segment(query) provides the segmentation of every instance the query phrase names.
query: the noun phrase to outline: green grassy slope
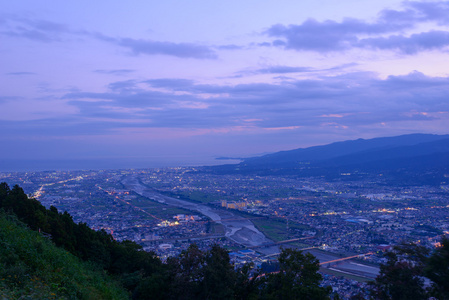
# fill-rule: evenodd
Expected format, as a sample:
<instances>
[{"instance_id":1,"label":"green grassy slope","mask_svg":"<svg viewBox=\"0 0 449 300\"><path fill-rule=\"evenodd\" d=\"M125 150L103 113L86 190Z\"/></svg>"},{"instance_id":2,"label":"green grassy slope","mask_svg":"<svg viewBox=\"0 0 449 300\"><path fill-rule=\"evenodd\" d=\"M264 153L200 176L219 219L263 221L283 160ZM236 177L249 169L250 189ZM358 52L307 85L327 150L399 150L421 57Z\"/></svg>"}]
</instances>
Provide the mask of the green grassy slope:
<instances>
[{"instance_id":1,"label":"green grassy slope","mask_svg":"<svg viewBox=\"0 0 449 300\"><path fill-rule=\"evenodd\" d=\"M82 261L61 248L56 247L53 243L39 233L30 230L15 218L0 212L0 299L105 299L129 299L128 293L123 289L111 278L100 271L96 271L94 267Z\"/></svg>"}]
</instances>

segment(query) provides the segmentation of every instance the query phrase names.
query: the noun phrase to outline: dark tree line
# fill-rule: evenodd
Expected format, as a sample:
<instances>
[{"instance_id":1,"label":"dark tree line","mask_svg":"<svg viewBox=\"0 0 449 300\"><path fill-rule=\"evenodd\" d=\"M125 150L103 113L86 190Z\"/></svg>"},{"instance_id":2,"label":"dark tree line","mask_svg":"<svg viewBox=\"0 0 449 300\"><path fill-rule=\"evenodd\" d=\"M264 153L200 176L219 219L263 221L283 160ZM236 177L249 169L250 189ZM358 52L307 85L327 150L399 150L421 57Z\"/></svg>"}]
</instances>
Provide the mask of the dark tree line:
<instances>
[{"instance_id":1,"label":"dark tree line","mask_svg":"<svg viewBox=\"0 0 449 300\"><path fill-rule=\"evenodd\" d=\"M443 237L441 245L432 252L422 246L414 244L403 244L386 253L387 263L380 266L380 274L372 284L370 290L372 299L390 300L419 300L430 299L449 300L449 238Z\"/></svg>"}]
</instances>

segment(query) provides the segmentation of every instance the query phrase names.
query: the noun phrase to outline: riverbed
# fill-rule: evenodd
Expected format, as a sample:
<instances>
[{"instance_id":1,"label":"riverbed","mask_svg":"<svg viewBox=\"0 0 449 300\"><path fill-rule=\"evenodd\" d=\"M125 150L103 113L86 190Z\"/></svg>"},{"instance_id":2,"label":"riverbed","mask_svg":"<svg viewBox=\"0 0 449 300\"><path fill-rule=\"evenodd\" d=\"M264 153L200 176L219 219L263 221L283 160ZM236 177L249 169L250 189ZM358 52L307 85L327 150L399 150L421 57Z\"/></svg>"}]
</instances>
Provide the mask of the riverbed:
<instances>
[{"instance_id":1,"label":"riverbed","mask_svg":"<svg viewBox=\"0 0 449 300\"><path fill-rule=\"evenodd\" d=\"M136 175L125 177L122 181L126 188L133 191L142 196L157 202L190 210L199 212L201 214L209 218L213 221L224 226L225 230L225 236L239 244L248 247L260 246L274 243L273 241L267 238L262 232L257 229L251 221L236 214L229 210L219 209L208 206L204 204L196 203L171 197L164 195L142 184Z\"/></svg>"}]
</instances>

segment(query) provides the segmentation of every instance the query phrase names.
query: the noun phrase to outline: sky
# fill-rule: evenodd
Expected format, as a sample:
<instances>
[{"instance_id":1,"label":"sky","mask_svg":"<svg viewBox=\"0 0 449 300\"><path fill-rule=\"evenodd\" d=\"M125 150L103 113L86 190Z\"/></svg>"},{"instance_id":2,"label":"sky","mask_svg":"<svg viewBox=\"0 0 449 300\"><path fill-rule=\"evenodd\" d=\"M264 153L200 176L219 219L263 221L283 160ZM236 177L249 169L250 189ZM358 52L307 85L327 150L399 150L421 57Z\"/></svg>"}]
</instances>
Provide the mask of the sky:
<instances>
[{"instance_id":1,"label":"sky","mask_svg":"<svg viewBox=\"0 0 449 300\"><path fill-rule=\"evenodd\" d=\"M19 0L0 2L0 170L14 170L14 162L80 160L89 161L92 169L99 160L128 161L130 168L146 160L146 168L154 164L207 164L217 157L244 157L352 139L390 136L413 133L448 134L449 123L449 1L341 0L270 0L220 1L201 0L133 1L103 0L91 1Z\"/></svg>"}]
</instances>

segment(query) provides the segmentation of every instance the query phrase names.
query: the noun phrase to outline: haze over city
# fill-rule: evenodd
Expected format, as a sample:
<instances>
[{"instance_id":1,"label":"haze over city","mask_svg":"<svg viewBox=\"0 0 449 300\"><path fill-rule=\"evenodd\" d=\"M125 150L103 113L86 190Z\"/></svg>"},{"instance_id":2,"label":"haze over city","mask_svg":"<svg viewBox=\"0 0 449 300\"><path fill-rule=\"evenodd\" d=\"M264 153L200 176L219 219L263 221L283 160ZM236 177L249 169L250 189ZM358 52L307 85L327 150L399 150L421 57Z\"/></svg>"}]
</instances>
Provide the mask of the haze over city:
<instances>
[{"instance_id":1,"label":"haze over city","mask_svg":"<svg viewBox=\"0 0 449 300\"><path fill-rule=\"evenodd\" d=\"M208 1L136 1L132 2L90 1L5 1L0 4L0 64L0 134L3 171L68 167L59 161L76 160L70 168L133 167L153 167L155 163L176 165L207 164L220 156L243 157L352 139L419 133L447 134L449 120L448 91L449 2L443 1L243 1L212 2ZM114 166L98 159L121 161ZM32 166L31 161L46 162Z\"/></svg>"}]
</instances>

